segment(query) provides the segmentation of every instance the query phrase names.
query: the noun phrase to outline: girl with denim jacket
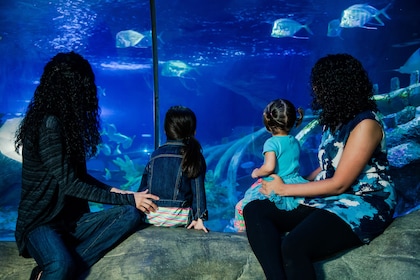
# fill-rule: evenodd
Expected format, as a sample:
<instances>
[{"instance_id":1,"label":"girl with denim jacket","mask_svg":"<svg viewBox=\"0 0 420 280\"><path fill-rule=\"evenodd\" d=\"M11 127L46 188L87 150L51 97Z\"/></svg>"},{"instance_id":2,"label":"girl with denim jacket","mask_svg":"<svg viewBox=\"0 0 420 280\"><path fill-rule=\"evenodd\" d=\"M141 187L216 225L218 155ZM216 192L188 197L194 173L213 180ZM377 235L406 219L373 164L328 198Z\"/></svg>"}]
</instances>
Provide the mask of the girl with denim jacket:
<instances>
[{"instance_id":1,"label":"girl with denim jacket","mask_svg":"<svg viewBox=\"0 0 420 280\"><path fill-rule=\"evenodd\" d=\"M143 191L147 190L160 198L156 203L159 207L157 212L147 214L146 222L158 226L170 227L185 226L189 229L193 228L199 230L208 231L204 224L207 219L208 212L206 206L206 197L204 183L205 179L206 165L204 158L201 152L201 145L194 136L196 131L196 116L192 110L183 106L173 106L167 111L164 123L164 127L167 138L167 142L152 153L151 158L145 168L140 186L138 191Z\"/></svg>"}]
</instances>

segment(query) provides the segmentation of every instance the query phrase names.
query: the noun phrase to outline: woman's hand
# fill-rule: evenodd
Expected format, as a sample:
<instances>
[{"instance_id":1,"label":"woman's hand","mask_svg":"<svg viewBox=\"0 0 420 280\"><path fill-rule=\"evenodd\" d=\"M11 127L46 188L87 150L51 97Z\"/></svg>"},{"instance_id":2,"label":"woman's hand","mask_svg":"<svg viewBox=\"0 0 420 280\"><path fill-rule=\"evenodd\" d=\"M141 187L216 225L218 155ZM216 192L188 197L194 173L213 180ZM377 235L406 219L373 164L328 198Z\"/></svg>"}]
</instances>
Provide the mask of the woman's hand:
<instances>
[{"instance_id":1,"label":"woman's hand","mask_svg":"<svg viewBox=\"0 0 420 280\"><path fill-rule=\"evenodd\" d=\"M260 190L261 193L268 196L269 195L273 192L278 195L284 195L284 189L286 185L285 185L283 181L278 175L274 174L270 175L270 176L273 180L268 181L264 180L262 180L262 186Z\"/></svg>"},{"instance_id":2,"label":"woman's hand","mask_svg":"<svg viewBox=\"0 0 420 280\"><path fill-rule=\"evenodd\" d=\"M208 229L204 226L204 223L202 219L197 219L197 221L192 221L190 225L186 228L189 229L193 228L197 230L202 230L207 233L208 233Z\"/></svg>"},{"instance_id":3,"label":"woman's hand","mask_svg":"<svg viewBox=\"0 0 420 280\"><path fill-rule=\"evenodd\" d=\"M139 192L135 192L133 193L135 200L137 209L147 214L151 212L156 212L158 208L158 206L152 201L155 200L159 200L158 196L151 194L147 194L148 190L144 190L146 191Z\"/></svg>"}]
</instances>

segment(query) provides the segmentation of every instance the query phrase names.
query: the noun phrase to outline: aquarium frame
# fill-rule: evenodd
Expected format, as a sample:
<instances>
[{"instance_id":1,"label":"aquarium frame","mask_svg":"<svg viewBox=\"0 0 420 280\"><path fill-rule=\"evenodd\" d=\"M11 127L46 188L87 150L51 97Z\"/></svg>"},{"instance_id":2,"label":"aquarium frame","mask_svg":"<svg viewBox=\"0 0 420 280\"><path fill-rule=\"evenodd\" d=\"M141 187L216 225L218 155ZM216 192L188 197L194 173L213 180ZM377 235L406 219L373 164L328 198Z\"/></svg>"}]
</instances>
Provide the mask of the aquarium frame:
<instances>
[{"instance_id":1,"label":"aquarium frame","mask_svg":"<svg viewBox=\"0 0 420 280\"><path fill-rule=\"evenodd\" d=\"M158 48L157 43L156 20L156 9L155 0L150 0L151 25L152 37L152 51L153 73L153 109L154 117L153 115L154 127L154 147L156 150L159 146L160 140L160 119L159 112L160 114L159 107L159 92L158 73L159 75L158 66Z\"/></svg>"}]
</instances>

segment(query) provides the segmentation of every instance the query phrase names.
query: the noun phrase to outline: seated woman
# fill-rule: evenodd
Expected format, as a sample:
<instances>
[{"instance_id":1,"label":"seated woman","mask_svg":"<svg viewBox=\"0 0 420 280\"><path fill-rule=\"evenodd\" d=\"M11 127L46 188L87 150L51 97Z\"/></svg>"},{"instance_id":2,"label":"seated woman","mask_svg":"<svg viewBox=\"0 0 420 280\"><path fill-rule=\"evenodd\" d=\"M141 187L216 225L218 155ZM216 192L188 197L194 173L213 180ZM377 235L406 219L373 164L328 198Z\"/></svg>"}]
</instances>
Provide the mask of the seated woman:
<instances>
[{"instance_id":1,"label":"seated woman","mask_svg":"<svg viewBox=\"0 0 420 280\"><path fill-rule=\"evenodd\" d=\"M267 279L316 279L313 262L349 248L367 243L383 232L392 221L396 200L393 182L388 174L388 165L383 126L377 113L378 109L373 97L373 87L361 63L349 54L337 54L324 57L317 61L311 72L311 84L313 92L312 108L319 113L319 122L323 127L323 133L318 155L320 167L308 178L313 181L305 183L285 184L279 176L272 175L273 181L263 181L261 192L267 195L273 192L280 196L300 196L305 198L297 208L290 211L278 209L269 199L251 201L243 210L248 239L253 250L263 269Z\"/></svg>"}]
</instances>

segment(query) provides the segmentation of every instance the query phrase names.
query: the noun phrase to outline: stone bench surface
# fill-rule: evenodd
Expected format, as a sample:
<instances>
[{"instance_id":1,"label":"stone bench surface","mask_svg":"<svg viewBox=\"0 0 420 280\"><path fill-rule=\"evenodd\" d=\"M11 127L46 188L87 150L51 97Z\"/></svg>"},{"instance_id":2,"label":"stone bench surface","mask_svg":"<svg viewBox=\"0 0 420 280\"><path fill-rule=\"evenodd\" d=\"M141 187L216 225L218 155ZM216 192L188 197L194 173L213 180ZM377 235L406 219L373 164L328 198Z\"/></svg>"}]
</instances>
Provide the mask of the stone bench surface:
<instances>
[{"instance_id":1,"label":"stone bench surface","mask_svg":"<svg viewBox=\"0 0 420 280\"><path fill-rule=\"evenodd\" d=\"M262 270L249 245L245 234L213 232L207 233L181 228L173 229L153 227L149 227L135 233L108 254L93 266L87 278L91 280L146 279L168 279L172 280L195 279L231 279L251 280L265 279ZM369 244L340 254L315 264L317 274L319 279L333 280L409 280L420 279L420 209L403 217L398 217L385 232ZM26 259L18 256L17 248L15 242L0 242L0 279L28 279L35 262L31 259Z\"/></svg>"}]
</instances>

